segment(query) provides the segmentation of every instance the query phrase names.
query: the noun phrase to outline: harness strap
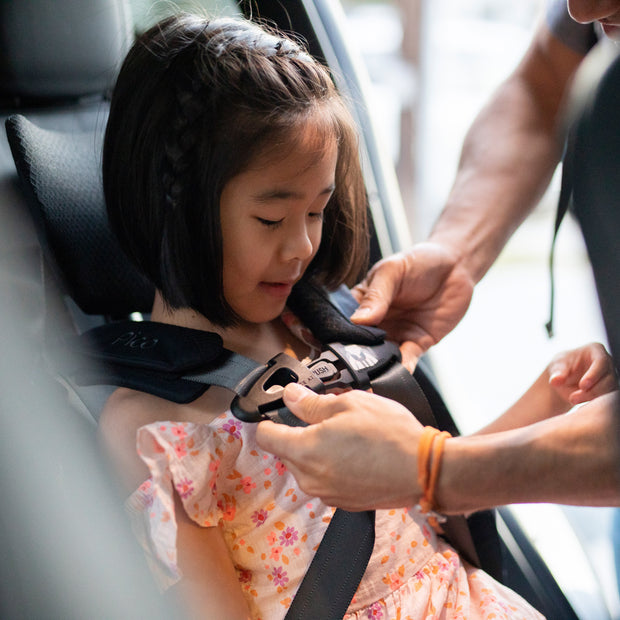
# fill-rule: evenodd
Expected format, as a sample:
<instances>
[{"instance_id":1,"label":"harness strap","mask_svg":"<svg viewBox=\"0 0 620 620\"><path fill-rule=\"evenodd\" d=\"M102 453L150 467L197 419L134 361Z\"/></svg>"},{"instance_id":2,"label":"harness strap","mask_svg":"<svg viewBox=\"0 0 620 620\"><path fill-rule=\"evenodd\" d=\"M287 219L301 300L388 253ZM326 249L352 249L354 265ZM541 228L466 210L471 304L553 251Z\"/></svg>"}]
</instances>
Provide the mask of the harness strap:
<instances>
[{"instance_id":1,"label":"harness strap","mask_svg":"<svg viewBox=\"0 0 620 620\"><path fill-rule=\"evenodd\" d=\"M375 538L375 511L351 512L337 509L334 514L310 565L286 615L284 620L341 620L345 614L365 572L373 550Z\"/></svg>"},{"instance_id":2,"label":"harness strap","mask_svg":"<svg viewBox=\"0 0 620 620\"><path fill-rule=\"evenodd\" d=\"M550 300L549 319L545 325L546 330L549 338L553 337L553 327L555 296L554 263L555 248L558 232L564 217L572 201L574 166L575 151L574 146L575 140L574 136L575 132L572 127L568 132L565 145L562 161L562 172L561 185L555 222L549 257L550 293Z\"/></svg>"}]
</instances>

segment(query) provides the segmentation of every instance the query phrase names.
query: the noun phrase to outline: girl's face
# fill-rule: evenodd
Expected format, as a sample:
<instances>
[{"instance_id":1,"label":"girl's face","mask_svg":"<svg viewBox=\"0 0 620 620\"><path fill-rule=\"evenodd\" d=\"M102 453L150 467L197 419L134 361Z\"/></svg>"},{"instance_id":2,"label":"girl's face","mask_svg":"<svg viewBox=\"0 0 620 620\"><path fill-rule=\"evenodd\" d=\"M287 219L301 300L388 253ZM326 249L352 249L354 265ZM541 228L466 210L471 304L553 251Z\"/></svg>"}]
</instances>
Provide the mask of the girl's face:
<instances>
[{"instance_id":1,"label":"girl's face","mask_svg":"<svg viewBox=\"0 0 620 620\"><path fill-rule=\"evenodd\" d=\"M253 323L260 323L272 320L280 315L293 286L301 277L318 250L322 234L323 212L333 192L338 151L336 141L321 144L320 152L317 152L316 130L307 125L295 139L294 144L284 146L281 156L257 157L246 170L232 178L223 188L220 204L220 215L223 243L223 292L228 303L242 320Z\"/></svg>"}]
</instances>

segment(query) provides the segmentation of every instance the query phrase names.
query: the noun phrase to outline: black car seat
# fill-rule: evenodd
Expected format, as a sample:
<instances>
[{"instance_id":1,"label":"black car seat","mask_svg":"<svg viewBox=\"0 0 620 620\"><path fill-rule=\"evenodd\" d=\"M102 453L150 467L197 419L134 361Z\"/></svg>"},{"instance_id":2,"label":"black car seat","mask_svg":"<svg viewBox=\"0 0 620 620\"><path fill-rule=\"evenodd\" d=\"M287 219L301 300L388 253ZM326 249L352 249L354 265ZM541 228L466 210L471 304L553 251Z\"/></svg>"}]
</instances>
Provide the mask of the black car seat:
<instances>
[{"instance_id":1,"label":"black car seat","mask_svg":"<svg viewBox=\"0 0 620 620\"><path fill-rule=\"evenodd\" d=\"M34 148L28 155L17 146L12 153L4 132L0 132L0 310L10 310L18 317L24 336L30 340L32 354L36 357L47 334L65 330L81 330L100 320L100 315L125 313L125 307L118 306L118 286L143 298L136 310L146 309L150 290L131 271L128 282L124 277L129 267L125 259L116 259L118 250L110 251L107 229L85 225L85 219L93 215L92 204L100 205L102 198L98 184L90 182L97 177L101 137L107 120L108 96L121 63L133 39L131 12L125 0L5 0L0 5L0 114L2 122L17 112L30 120L13 125L14 146L27 140ZM62 225L70 234L65 245L51 232ZM97 387L85 393L99 403L106 393ZM44 212L36 208L40 199L57 207ZM29 182L20 186L14 158ZM86 404L84 412L97 409ZM60 186L63 193L53 197ZM90 230L103 231L89 236Z\"/></svg>"},{"instance_id":2,"label":"black car seat","mask_svg":"<svg viewBox=\"0 0 620 620\"><path fill-rule=\"evenodd\" d=\"M0 117L2 121L15 111L25 114L40 127L72 133L92 132L105 126L107 111L106 97L132 38L130 13L125 3L119 0L58 0L54 2L43 0L5 0L0 5ZM18 186L14 163L6 140L3 134L0 138L0 217L2 221L0 252L3 259L12 253L36 247L37 241Z\"/></svg>"},{"instance_id":3,"label":"black car seat","mask_svg":"<svg viewBox=\"0 0 620 620\"><path fill-rule=\"evenodd\" d=\"M92 417L81 415L83 408L67 407L66 393L39 366L44 330L76 329L74 318L81 312L65 313L67 297L55 278L42 277L51 270L41 258L40 246L5 134L0 131L0 425L0 486L4 499L0 507L0 618L183 618L183 614L159 596L121 511L122 503L110 481L96 449ZM104 126L107 112L106 95L133 32L126 7L120 0L3 0L0 4L0 116L2 120L19 111L47 130L63 131L77 136L91 134Z\"/></svg>"}]
</instances>

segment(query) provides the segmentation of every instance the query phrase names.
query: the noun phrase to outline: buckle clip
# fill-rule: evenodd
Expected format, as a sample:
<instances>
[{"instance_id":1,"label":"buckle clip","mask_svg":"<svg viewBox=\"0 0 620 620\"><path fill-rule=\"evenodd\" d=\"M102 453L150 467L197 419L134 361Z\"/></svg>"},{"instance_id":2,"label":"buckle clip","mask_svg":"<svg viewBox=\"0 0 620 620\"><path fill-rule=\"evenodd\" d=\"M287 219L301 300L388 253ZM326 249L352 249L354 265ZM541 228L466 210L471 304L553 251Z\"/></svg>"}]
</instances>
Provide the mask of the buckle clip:
<instances>
[{"instance_id":1,"label":"buckle clip","mask_svg":"<svg viewBox=\"0 0 620 620\"><path fill-rule=\"evenodd\" d=\"M319 357L304 364L284 353L275 356L264 365L247 375L237 387L236 395L231 404L231 412L240 420L253 423L270 418L267 414L285 407L282 397L284 387L290 383L298 383L320 394L332 390L369 389L373 378L379 375L388 367L400 360L400 351L394 343L385 342L379 345L372 346L336 343L329 344Z\"/></svg>"},{"instance_id":2,"label":"buckle clip","mask_svg":"<svg viewBox=\"0 0 620 620\"><path fill-rule=\"evenodd\" d=\"M284 353L280 353L268 361L266 365L249 374L238 387L236 396L231 403L231 412L239 419L245 422L257 422L269 418L265 413L285 407L282 397L284 387L290 383L298 383L318 393L323 393L325 390L323 382L306 366L294 358Z\"/></svg>"}]
</instances>

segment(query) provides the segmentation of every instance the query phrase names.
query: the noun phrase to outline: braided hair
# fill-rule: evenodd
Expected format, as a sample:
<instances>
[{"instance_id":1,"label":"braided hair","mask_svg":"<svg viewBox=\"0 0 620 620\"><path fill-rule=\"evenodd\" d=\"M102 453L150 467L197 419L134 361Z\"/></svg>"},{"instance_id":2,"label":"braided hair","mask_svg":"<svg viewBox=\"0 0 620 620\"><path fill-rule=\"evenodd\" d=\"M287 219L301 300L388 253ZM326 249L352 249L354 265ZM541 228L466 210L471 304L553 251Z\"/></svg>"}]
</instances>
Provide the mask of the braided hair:
<instances>
[{"instance_id":1,"label":"braided hair","mask_svg":"<svg viewBox=\"0 0 620 620\"><path fill-rule=\"evenodd\" d=\"M368 239L365 192L359 161L355 126L325 67L312 58L298 41L244 19L223 18L211 20L185 13L164 19L138 38L123 63L112 98L103 151L103 184L110 224L126 254L159 290L170 308L192 308L223 327L234 323L237 318L223 296L222 244L219 207L222 190L230 179L245 170L256 157L285 144L289 149L301 126L312 119L318 148L335 136L338 142L336 189L325 211L324 230L328 230L308 271L320 283L332 288L344 282L352 285L366 266Z\"/></svg>"}]
</instances>

